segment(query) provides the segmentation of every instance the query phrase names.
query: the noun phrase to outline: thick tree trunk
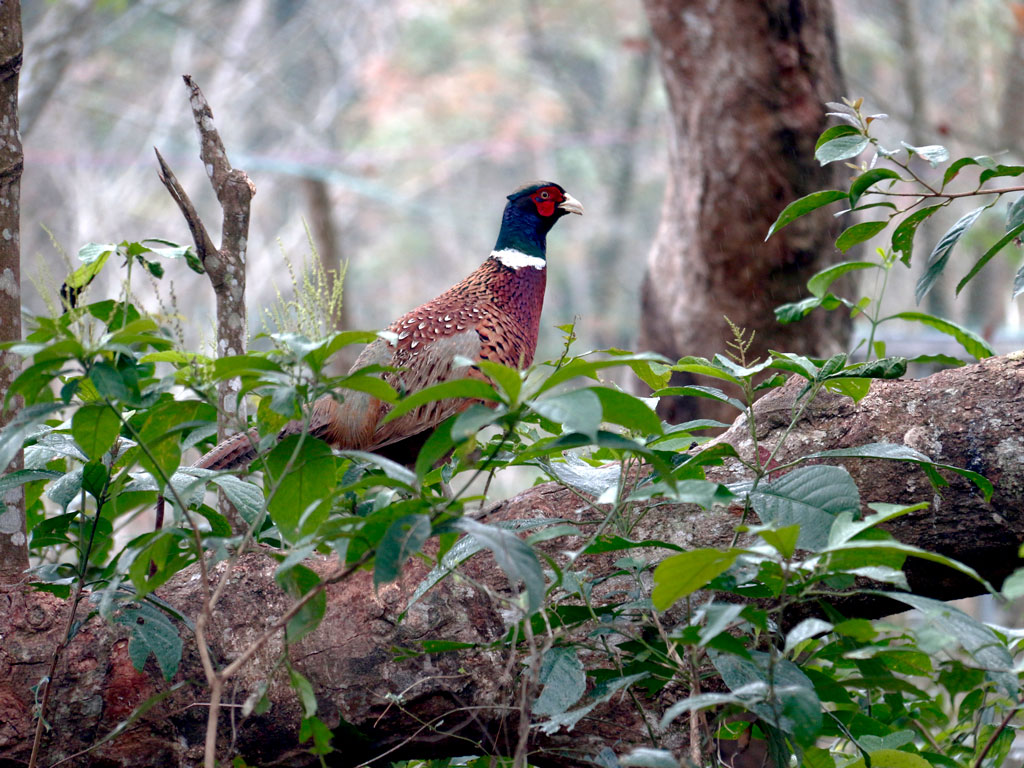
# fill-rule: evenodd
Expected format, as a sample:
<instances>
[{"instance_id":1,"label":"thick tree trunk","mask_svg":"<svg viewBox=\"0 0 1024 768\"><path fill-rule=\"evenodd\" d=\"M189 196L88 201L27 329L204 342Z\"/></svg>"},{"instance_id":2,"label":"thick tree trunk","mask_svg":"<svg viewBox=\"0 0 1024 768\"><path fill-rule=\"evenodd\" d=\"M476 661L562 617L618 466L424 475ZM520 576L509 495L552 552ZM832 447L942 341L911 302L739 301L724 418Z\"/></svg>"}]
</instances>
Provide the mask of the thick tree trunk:
<instances>
[{"instance_id":1,"label":"thick tree trunk","mask_svg":"<svg viewBox=\"0 0 1024 768\"><path fill-rule=\"evenodd\" d=\"M781 326L773 319L774 306L806 297L805 282L813 273L839 259L832 242L838 232L828 212L805 217L763 242L770 226L785 205L809 192L834 187L832 166L821 168L814 158L814 142L827 125L824 102L843 96L834 36L831 0L727 0L713 4L668 0L645 0L672 115L668 177L660 227L649 258L643 289L639 348L655 350L673 359L686 355L712 356L733 338L723 315L737 325L757 333L751 356L762 355L770 348L827 356L845 347L849 321L840 313L816 313L797 325ZM704 403L662 402L663 416L679 422L700 415L723 415Z\"/></svg>"},{"instance_id":2,"label":"thick tree trunk","mask_svg":"<svg viewBox=\"0 0 1024 768\"><path fill-rule=\"evenodd\" d=\"M23 154L18 121L18 87L22 58L21 3L16 1L0 3L0 133L0 341L21 340L20 237L20 188L23 165ZM28 542L26 536L24 495L22 485L0 493L0 591L23 580L23 572L28 566ZM5 396L21 369L21 356L0 350L0 398ZM21 469L23 456L20 451L8 467L0 466L0 473ZM5 411L0 400L0 428L11 419L11 410ZM16 409L20 403L12 401L9 408Z\"/></svg>"},{"instance_id":3,"label":"thick tree trunk","mask_svg":"<svg viewBox=\"0 0 1024 768\"><path fill-rule=\"evenodd\" d=\"M507 593L508 584L490 557L475 556L460 569L466 580L444 579L401 617L426 567L412 560L400 582L374 590L371 573L363 571L327 590L327 612L320 629L287 650L291 663L309 679L317 695L320 717L333 727L339 753L330 757L330 765L351 766L376 755L393 759L475 753L512 753L517 731L516 693L521 666L503 642L510 620L491 595ZM921 471L902 463L850 460L845 463L860 486L863 501L914 502L932 499L931 509L896 520L890 529L900 540L959 557L997 585L1018 564L1017 549L1024 536L1024 410L1006 405L1019 402L1024 388L1024 362L1018 357L997 359L915 381L878 382L859 404L838 396L823 396L793 429L781 460L810 451L882 441L910 445L938 461L978 470L996 483L996 493L989 504L970 486L955 479L938 497ZM151 660L140 674L130 663L124 626L116 630L94 618L78 633L63 655L48 716L51 727L45 746L46 765L96 743L150 696L168 689ZM31 734L33 687L43 673L66 620L67 605L48 594L14 595L0 646L0 764L18 765L26 758ZM119 736L90 753L110 766L195 765L202 757L207 695L194 646L186 639L185 659L176 680L188 681ZM278 661L286 650L279 641L263 647L234 679L224 701L241 704L267 680L270 709L263 715L223 717L220 744L233 744L251 765L315 765L317 760L296 747L300 708ZM687 693L673 683L658 698L624 697L593 711L571 731L532 732L530 763L540 766L576 765L607 747L619 755L651 743L647 725L654 727L664 708ZM214 655L222 662L234 658L291 603L274 583L275 559L252 553L238 563L209 632ZM652 506L631 536L667 539L687 548L728 545L737 521L735 510ZM550 484L534 487L493 510L487 520L547 517L583 521L601 516L569 490ZM769 394L756 405L759 441L772 447L785 430L799 381ZM909 559L905 571L916 592L947 600L977 592L977 585ZM198 573L191 568L161 590L159 595L186 615L195 616L202 602ZM464 641L475 647L397 661L393 651L433 639ZM574 565L596 578L616 572L619 553L580 557ZM622 590L636 587L631 578L617 577L595 586L593 604L622 599ZM740 421L722 437L749 460L752 449L747 425ZM887 603L868 598L843 606L849 615L878 616L892 609ZM658 735L659 746L684 753L687 731L681 727ZM580 543L564 538L545 543L547 553L557 559ZM710 470L719 481L740 479L742 469L735 463ZM569 639L581 638L594 627L589 622L569 632ZM582 657L586 666L608 666L595 654ZM322 558L310 564L325 573L332 565Z\"/></svg>"}]
</instances>

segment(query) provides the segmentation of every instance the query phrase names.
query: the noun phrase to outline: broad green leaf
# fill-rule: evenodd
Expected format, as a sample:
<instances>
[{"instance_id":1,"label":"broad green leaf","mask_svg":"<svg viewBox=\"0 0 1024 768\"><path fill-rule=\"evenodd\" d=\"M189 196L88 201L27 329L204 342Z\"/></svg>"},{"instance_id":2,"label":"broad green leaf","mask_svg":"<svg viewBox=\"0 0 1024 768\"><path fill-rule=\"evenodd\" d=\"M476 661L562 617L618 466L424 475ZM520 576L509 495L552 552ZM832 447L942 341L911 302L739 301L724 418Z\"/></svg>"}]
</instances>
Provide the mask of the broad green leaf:
<instances>
[{"instance_id":1,"label":"broad green leaf","mask_svg":"<svg viewBox=\"0 0 1024 768\"><path fill-rule=\"evenodd\" d=\"M285 538L293 542L312 533L327 519L329 508L327 501L333 491L336 465L335 459L326 443L308 436L292 435L279 442L264 459L267 470L263 479L269 514Z\"/></svg>"},{"instance_id":2,"label":"broad green leaf","mask_svg":"<svg viewBox=\"0 0 1024 768\"><path fill-rule=\"evenodd\" d=\"M901 261L909 266L913 249L913 239L920 224L940 209L943 205L934 205L920 210L907 216L896 228L893 232L891 243L893 251L901 254Z\"/></svg>"},{"instance_id":3,"label":"broad green leaf","mask_svg":"<svg viewBox=\"0 0 1024 768\"><path fill-rule=\"evenodd\" d=\"M1011 242L1019 238L1024 229L1024 221L1021 221L994 244L980 257L967 274L958 284L956 288L957 295L975 275L1001 250Z\"/></svg>"},{"instance_id":4,"label":"broad green leaf","mask_svg":"<svg viewBox=\"0 0 1024 768\"><path fill-rule=\"evenodd\" d=\"M789 526L778 528L771 526L750 526L750 532L756 534L777 551L784 558L791 558L795 553L800 533L800 527L797 523Z\"/></svg>"},{"instance_id":5,"label":"broad green leaf","mask_svg":"<svg viewBox=\"0 0 1024 768\"><path fill-rule=\"evenodd\" d=\"M593 390L582 389L562 394L530 401L529 408L543 417L562 425L567 432L577 432L594 439L602 420L602 404L597 394Z\"/></svg>"},{"instance_id":6,"label":"broad green leaf","mask_svg":"<svg viewBox=\"0 0 1024 768\"><path fill-rule=\"evenodd\" d=\"M980 164L977 158L971 157L961 157L954 161L946 170L944 174L942 186L944 187L957 176L961 169L967 166L976 166Z\"/></svg>"},{"instance_id":7,"label":"broad green leaf","mask_svg":"<svg viewBox=\"0 0 1024 768\"><path fill-rule=\"evenodd\" d=\"M902 505L883 503L871 503L867 505L876 513L861 520L855 520L853 515L848 513L839 515L830 530L828 546L834 547L855 537L864 531L901 516L928 508L928 502L922 502L914 505Z\"/></svg>"},{"instance_id":8,"label":"broad green leaf","mask_svg":"<svg viewBox=\"0 0 1024 768\"><path fill-rule=\"evenodd\" d=\"M217 475L210 480L222 490L225 495L247 523L251 525L256 521L258 516L263 511L264 498L262 490L256 484L243 480L232 475Z\"/></svg>"},{"instance_id":9,"label":"broad green leaf","mask_svg":"<svg viewBox=\"0 0 1024 768\"><path fill-rule=\"evenodd\" d=\"M446 381L415 392L398 402L387 415L382 423L390 421L414 410L422 405L441 400L463 398L478 399L499 402L500 398L492 386L485 382L470 378L465 378Z\"/></svg>"},{"instance_id":10,"label":"broad green leaf","mask_svg":"<svg viewBox=\"0 0 1024 768\"><path fill-rule=\"evenodd\" d=\"M750 704L746 707L768 723L793 736L800 743L811 744L821 727L821 706L810 680L796 665L784 658L776 658L773 664L768 652L754 651L746 658L711 650L709 656L730 690L737 695L747 686L765 686L765 701ZM766 700L769 693L774 693L775 701Z\"/></svg>"},{"instance_id":11,"label":"broad green leaf","mask_svg":"<svg viewBox=\"0 0 1024 768\"><path fill-rule=\"evenodd\" d=\"M896 749L881 749L868 752L872 768L932 768L932 764L918 754ZM865 768L866 763L864 757L862 756L848 764L847 768Z\"/></svg>"},{"instance_id":12,"label":"broad green leaf","mask_svg":"<svg viewBox=\"0 0 1024 768\"><path fill-rule=\"evenodd\" d=\"M518 369L490 361L480 360L476 365L489 377L507 394L510 402L515 403L519 396L523 382L522 375Z\"/></svg>"},{"instance_id":13,"label":"broad green leaf","mask_svg":"<svg viewBox=\"0 0 1024 768\"><path fill-rule=\"evenodd\" d=\"M1014 201L1008 206L1006 224L1006 231L1010 231L1014 229L1018 226L1024 223L1024 194Z\"/></svg>"},{"instance_id":14,"label":"broad green leaf","mask_svg":"<svg viewBox=\"0 0 1024 768\"><path fill-rule=\"evenodd\" d=\"M651 594L652 603L659 610L666 610L679 600L704 587L715 578L729 569L742 551L738 549L722 550L708 548L702 548L679 553L663 560L654 571L654 587Z\"/></svg>"},{"instance_id":15,"label":"broad green leaf","mask_svg":"<svg viewBox=\"0 0 1024 768\"><path fill-rule=\"evenodd\" d=\"M380 468L385 474L390 479L414 489L417 483L416 475L405 467L392 460L378 454L361 451L338 451L340 457L350 458L369 463ZM317 439L312 442L321 442Z\"/></svg>"},{"instance_id":16,"label":"broad green leaf","mask_svg":"<svg viewBox=\"0 0 1024 768\"><path fill-rule=\"evenodd\" d=\"M764 240L766 240L779 230L796 219L808 213L831 203L847 199L847 194L840 190L826 190L812 193L792 202L784 208L770 228Z\"/></svg>"},{"instance_id":17,"label":"broad green leaf","mask_svg":"<svg viewBox=\"0 0 1024 768\"><path fill-rule=\"evenodd\" d=\"M947 149L940 145L913 146L901 141L901 145L912 155L916 154L929 163L933 169L939 164L948 161L949 157L949 153Z\"/></svg>"},{"instance_id":18,"label":"broad green leaf","mask_svg":"<svg viewBox=\"0 0 1024 768\"><path fill-rule=\"evenodd\" d=\"M405 515L393 522L378 545L374 571L374 587L397 579L405 562L412 556L419 552L422 546L430 536L431 528L430 518L423 514Z\"/></svg>"},{"instance_id":19,"label":"broad green leaf","mask_svg":"<svg viewBox=\"0 0 1024 768\"><path fill-rule=\"evenodd\" d=\"M670 371L705 375L729 382L741 386L741 379L730 371L725 369L706 358L693 356L686 356L670 367Z\"/></svg>"},{"instance_id":20,"label":"broad green leaf","mask_svg":"<svg viewBox=\"0 0 1024 768\"><path fill-rule=\"evenodd\" d=\"M617 488L621 475L621 466L618 462L593 466L574 454L570 453L565 455L564 461L545 462L544 466L546 470L560 481L594 497L599 497L611 488Z\"/></svg>"},{"instance_id":21,"label":"broad green leaf","mask_svg":"<svg viewBox=\"0 0 1024 768\"><path fill-rule=\"evenodd\" d=\"M850 186L849 197L851 206L856 206L859 199L875 184L885 180L896 181L902 180L899 174L891 169L887 168L872 168L855 178Z\"/></svg>"},{"instance_id":22,"label":"broad green leaf","mask_svg":"<svg viewBox=\"0 0 1024 768\"><path fill-rule=\"evenodd\" d=\"M621 690L636 682L649 676L648 671L622 677L602 681L595 685L590 695L591 702L587 705L571 711L552 716L538 726L542 732L549 735L555 733L563 727L570 730L596 707L608 701Z\"/></svg>"},{"instance_id":23,"label":"broad green leaf","mask_svg":"<svg viewBox=\"0 0 1024 768\"><path fill-rule=\"evenodd\" d=\"M857 539L823 550L823 554L831 554L833 564L841 562L841 567L852 566L855 560L866 565L859 557L854 557L855 554L880 555L892 555L903 558L911 556L941 564L968 576L976 581L992 594L998 593L993 586L972 568L954 559L893 540L863 540ZM844 556L837 558L836 554Z\"/></svg>"},{"instance_id":24,"label":"broad green leaf","mask_svg":"<svg viewBox=\"0 0 1024 768\"><path fill-rule=\"evenodd\" d=\"M533 706L533 712L538 715L549 716L562 714L582 697L586 690L586 675L582 664L577 655L575 647L554 647L545 652L541 665L539 682L544 685Z\"/></svg>"},{"instance_id":25,"label":"broad green leaf","mask_svg":"<svg viewBox=\"0 0 1024 768\"><path fill-rule=\"evenodd\" d=\"M90 368L89 378L96 387L99 393L109 400L130 403L134 401L130 394L128 385L126 384L121 372L108 363L104 362L97 362Z\"/></svg>"},{"instance_id":26,"label":"broad green leaf","mask_svg":"<svg viewBox=\"0 0 1024 768\"><path fill-rule=\"evenodd\" d=\"M30 434L36 431L54 413L64 407L64 403L42 403L24 407L17 411L9 422L0 431L0 468L7 468Z\"/></svg>"},{"instance_id":27,"label":"broad green leaf","mask_svg":"<svg viewBox=\"0 0 1024 768\"><path fill-rule=\"evenodd\" d=\"M286 637L289 643L296 642L317 628L326 612L326 593L322 588L314 595L286 625ZM301 598L321 584L319 574L300 563L282 573L276 573L275 577L280 585L295 599Z\"/></svg>"},{"instance_id":28,"label":"broad green leaf","mask_svg":"<svg viewBox=\"0 0 1024 768\"><path fill-rule=\"evenodd\" d=\"M917 464L923 468L928 467L950 471L972 481L982 492L986 502L990 501L994 488L991 482L979 473L951 465L934 462L927 456L903 444L883 443L872 443L866 445L841 449L833 449L810 454L805 458L871 458L906 461Z\"/></svg>"},{"instance_id":29,"label":"broad green leaf","mask_svg":"<svg viewBox=\"0 0 1024 768\"><path fill-rule=\"evenodd\" d=\"M994 168L990 168L981 172L979 179L982 185L993 178L1002 177L1015 177L1024 174L1024 166L1008 165L1004 165L1000 164Z\"/></svg>"},{"instance_id":30,"label":"broad green leaf","mask_svg":"<svg viewBox=\"0 0 1024 768\"><path fill-rule=\"evenodd\" d=\"M1017 272L1014 278L1011 298L1014 300L1018 298L1024 291L1024 265Z\"/></svg>"},{"instance_id":31,"label":"broad green leaf","mask_svg":"<svg viewBox=\"0 0 1024 768\"><path fill-rule=\"evenodd\" d=\"M135 668L141 672L150 653L154 655L165 680L170 680L177 671L181 658L183 645L177 630L168 618L160 611L148 603L142 603L135 607L125 609L115 618L115 622L132 628L129 643L129 655Z\"/></svg>"},{"instance_id":32,"label":"broad green leaf","mask_svg":"<svg viewBox=\"0 0 1024 768\"><path fill-rule=\"evenodd\" d=\"M926 296L944 269L953 248L963 235L989 206L981 206L963 216L947 231L936 245L929 257L924 274L918 279L915 291L915 298L918 303Z\"/></svg>"},{"instance_id":33,"label":"broad green leaf","mask_svg":"<svg viewBox=\"0 0 1024 768\"><path fill-rule=\"evenodd\" d=\"M677 396L695 396L710 399L729 404L741 411L746 411L746 406L739 400L729 396L717 388L697 385L687 385L689 386L669 387L654 392L652 396L656 397Z\"/></svg>"},{"instance_id":34,"label":"broad green leaf","mask_svg":"<svg viewBox=\"0 0 1024 768\"><path fill-rule=\"evenodd\" d=\"M847 471L840 467L818 465L799 467L777 479L761 484L750 496L751 503L762 521L780 528L795 525L800 525L799 548L817 551L827 545L829 532L836 517L844 512L856 515L860 508L860 499L857 487Z\"/></svg>"},{"instance_id":35,"label":"broad green leaf","mask_svg":"<svg viewBox=\"0 0 1024 768\"><path fill-rule=\"evenodd\" d=\"M836 247L844 253L854 246L870 239L883 230L887 225L889 221L869 221L855 224L845 230L836 240Z\"/></svg>"},{"instance_id":36,"label":"broad green leaf","mask_svg":"<svg viewBox=\"0 0 1024 768\"><path fill-rule=\"evenodd\" d=\"M121 423L117 413L110 407L100 404L82 406L75 413L72 419L72 434L77 444L90 459L97 459L104 455L112 446L120 431Z\"/></svg>"},{"instance_id":37,"label":"broad green leaf","mask_svg":"<svg viewBox=\"0 0 1024 768\"><path fill-rule=\"evenodd\" d=\"M797 646L804 641L812 637L828 632L832 631L833 625L830 623L817 618L807 618L798 623L786 636L785 646L783 652L784 654L788 654Z\"/></svg>"},{"instance_id":38,"label":"broad green leaf","mask_svg":"<svg viewBox=\"0 0 1024 768\"><path fill-rule=\"evenodd\" d=\"M599 398L603 415L603 421L620 425L630 430L647 435L660 435L662 431L662 422L649 401L609 387L592 387L588 389Z\"/></svg>"},{"instance_id":39,"label":"broad green leaf","mask_svg":"<svg viewBox=\"0 0 1024 768\"><path fill-rule=\"evenodd\" d=\"M822 166L832 162L849 159L857 156L869 145L869 139L859 129L849 125L839 125L828 129L822 133L817 141L815 149L815 157Z\"/></svg>"},{"instance_id":40,"label":"broad green leaf","mask_svg":"<svg viewBox=\"0 0 1024 768\"><path fill-rule=\"evenodd\" d=\"M304 717L308 718L314 716L317 711L318 705L315 693L312 685L308 679L299 672L289 665L289 677L292 689L295 691L303 707Z\"/></svg>"},{"instance_id":41,"label":"broad green leaf","mask_svg":"<svg viewBox=\"0 0 1024 768\"><path fill-rule=\"evenodd\" d=\"M430 434L417 455L415 466L415 480L421 483L437 462L441 461L455 446L455 442L452 436L452 426L455 419L449 418L443 422Z\"/></svg>"},{"instance_id":42,"label":"broad green leaf","mask_svg":"<svg viewBox=\"0 0 1024 768\"><path fill-rule=\"evenodd\" d=\"M79 258L85 263L80 267L76 268L65 280L65 284L72 289L81 289L88 285L102 269L112 252L111 250L101 250L107 246L88 244L79 250ZM83 252L87 253L88 258L83 258Z\"/></svg>"},{"instance_id":43,"label":"broad green leaf","mask_svg":"<svg viewBox=\"0 0 1024 768\"><path fill-rule=\"evenodd\" d=\"M471 518L463 517L453 522L453 527L466 533L492 552L497 563L513 585L521 581L525 586L527 614L532 616L542 606L545 590L544 576L539 562L533 550L512 531L494 526L481 523Z\"/></svg>"},{"instance_id":44,"label":"broad green leaf","mask_svg":"<svg viewBox=\"0 0 1024 768\"><path fill-rule=\"evenodd\" d=\"M977 360L981 360L994 355L995 353L991 346L979 335L950 321L921 312L906 311L895 314L885 319L899 319L911 322L919 322L952 337L963 346L965 350Z\"/></svg>"},{"instance_id":45,"label":"broad green leaf","mask_svg":"<svg viewBox=\"0 0 1024 768\"><path fill-rule=\"evenodd\" d=\"M1008 600L1016 600L1024 595L1024 569L1019 568L1004 580L1001 591L1003 596Z\"/></svg>"},{"instance_id":46,"label":"broad green leaf","mask_svg":"<svg viewBox=\"0 0 1024 768\"><path fill-rule=\"evenodd\" d=\"M933 628L936 632L953 636L972 659L1012 695L1016 695L1018 688L1016 676L1009 673L1013 668L1013 659L1005 644L1001 642L993 630L959 609L948 603L918 595L898 593L879 593L918 609L924 616L925 624Z\"/></svg>"},{"instance_id":47,"label":"broad green leaf","mask_svg":"<svg viewBox=\"0 0 1024 768\"><path fill-rule=\"evenodd\" d=\"M811 294L819 299L823 299L827 293L829 287L843 275L853 271L871 268L879 268L879 264L873 262L859 261L850 261L832 265L818 272L807 281L807 288Z\"/></svg>"}]
</instances>

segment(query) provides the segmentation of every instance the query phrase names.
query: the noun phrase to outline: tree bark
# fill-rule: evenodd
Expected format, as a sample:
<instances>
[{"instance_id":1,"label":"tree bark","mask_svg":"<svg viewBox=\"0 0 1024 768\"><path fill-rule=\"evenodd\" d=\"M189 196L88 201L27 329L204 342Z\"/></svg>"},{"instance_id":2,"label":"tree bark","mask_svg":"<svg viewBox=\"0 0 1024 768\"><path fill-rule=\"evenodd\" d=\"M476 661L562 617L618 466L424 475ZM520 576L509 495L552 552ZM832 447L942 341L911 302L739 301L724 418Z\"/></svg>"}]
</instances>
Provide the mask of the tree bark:
<instances>
[{"instance_id":1,"label":"tree bark","mask_svg":"<svg viewBox=\"0 0 1024 768\"><path fill-rule=\"evenodd\" d=\"M763 242L770 226L784 206L807 193L835 186L833 166L821 167L814 158L814 142L827 125L824 103L843 96L830 0L732 0L711 4L666 0L644 0L670 105L669 170L659 230L649 256L643 288L639 348L651 349L674 359L686 354L711 357L733 338L724 316L757 334L750 356L764 355L771 348L829 357L844 348L850 325L844 313L816 313L795 326L776 323L773 308L806 297L805 282L812 274L839 259L833 243L838 231L832 216L821 212L805 217ZM723 414L718 407L676 398L662 403L662 415L673 421Z\"/></svg>"},{"instance_id":2,"label":"tree bark","mask_svg":"<svg viewBox=\"0 0 1024 768\"><path fill-rule=\"evenodd\" d=\"M20 1L0 3L0 341L17 341L21 339L20 229L20 188L23 165L23 154L18 121L18 87L22 58L22 34ZM0 592L22 580L23 573L29 564L23 485L0 493ZM0 350L0 397L6 396L11 384L21 371L21 359L19 355ZM16 401L8 404L8 411L0 401L0 428L6 424L20 404ZM8 467L0 466L0 474L22 468L22 455L20 451Z\"/></svg>"},{"instance_id":3,"label":"tree bark","mask_svg":"<svg viewBox=\"0 0 1024 768\"><path fill-rule=\"evenodd\" d=\"M378 755L388 760L473 753L510 754L515 745L518 659L509 659L508 618L492 595L508 594L508 584L491 557L473 557L458 570L465 579L446 578L409 609L409 597L427 570L419 560L411 561L399 582L373 589L372 573L364 571L328 588L326 617L315 633L286 649L279 640L263 647L232 681L224 701L241 704L266 681L270 709L261 715L223 717L220 744L231 744L252 765L314 765L318 761L297 746L300 707L279 663L283 653L314 685L321 718L334 729L336 752L329 764L348 767ZM876 382L862 402L825 394L806 412L789 437L779 461L813 451L882 441L908 445L941 462L976 469L997 484L990 503L958 477L938 496L920 471L900 462L845 460L864 501L933 502L930 509L895 520L889 529L899 540L957 557L997 584L1018 565L1017 551L1024 534L1024 409L1006 407L1024 393L1024 355L942 372L923 380ZM44 752L48 765L97 743L149 696L169 690L151 659L140 673L130 663L125 627L114 628L94 618L81 629L62 657L48 718L51 725ZM67 605L46 593L19 593L11 596L8 629L0 639L0 764L18 765L26 758L32 723L32 691L61 633ZM117 737L93 749L90 758L109 766L193 765L201 760L207 695L195 650L186 635L185 657L176 678L181 686ZM656 697L623 697L596 709L571 731L531 732L529 763L540 766L576 766L608 746L618 755L651 743L649 733L666 707L687 693L674 683ZM251 640L286 610L291 601L273 582L277 561L259 552L240 559L209 630L213 652L221 662L237 658ZM652 506L630 536L660 538L687 548L729 545L738 516L731 508L704 512L689 506ZM584 522L602 517L573 492L551 483L530 489L491 510L487 521L548 517ZM947 599L978 593L978 584L910 558L904 570L918 594ZM786 429L800 380L765 396L756 406L759 443L771 448ZM201 610L202 590L196 570L190 568L159 591L161 597L189 617ZM431 639L463 641L475 647L397 661L393 651ZM579 557L574 565L596 578L615 574L620 553ZM894 610L884 599L867 597L842 605L848 615L879 616ZM594 587L593 602L598 607L618 590L635 587L631 577L613 577ZM724 436L748 460L753 450L748 426L741 419ZM658 734L659 746L683 755L688 744L682 719L677 728ZM560 561L579 541L565 537L544 543L545 553ZM743 477L738 461L708 470L710 478L729 482ZM609 666L609 659L583 653L586 667ZM569 632L569 640L583 638L594 626L589 622ZM334 566L326 557L308 562L323 574ZM86 758L75 758L64 765L85 765Z\"/></svg>"}]
</instances>

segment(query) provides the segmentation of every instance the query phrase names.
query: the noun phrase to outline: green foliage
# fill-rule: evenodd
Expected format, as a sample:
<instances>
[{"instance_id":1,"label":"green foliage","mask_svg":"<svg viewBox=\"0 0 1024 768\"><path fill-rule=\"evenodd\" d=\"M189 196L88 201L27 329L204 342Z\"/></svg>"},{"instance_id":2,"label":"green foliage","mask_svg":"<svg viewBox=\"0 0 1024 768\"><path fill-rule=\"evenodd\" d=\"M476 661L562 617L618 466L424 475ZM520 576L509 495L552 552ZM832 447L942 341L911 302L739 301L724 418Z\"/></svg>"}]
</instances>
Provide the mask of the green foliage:
<instances>
[{"instance_id":1,"label":"green foliage","mask_svg":"<svg viewBox=\"0 0 1024 768\"><path fill-rule=\"evenodd\" d=\"M871 444L777 460L786 439L771 447L759 444L751 407L757 393L794 377L801 385L790 419L795 423L824 388L859 400L874 380L900 377L907 365L868 340L869 360L857 362L845 353L821 360L778 350L759 360L748 359L751 337L737 327L729 354L669 361L653 354L575 353L570 325L561 357L523 372L484 361L478 367L485 378L447 382L402 398L373 367L337 378L324 371L333 353L377 336L351 330L315 338L296 332L269 334L272 349L212 360L178 348L169 333L132 305L128 295L38 318L24 343L7 345L27 361L11 389L27 403L0 434L0 463L24 446L25 469L0 477L0 490L25 485L36 587L79 600L88 584L97 610L83 621L108 620L127 628L131 661L140 669L152 658L168 681L178 673L185 633L196 632L195 616L179 616L153 592L185 568L236 558L254 541L277 560L275 578L293 606L281 628L288 645L315 631L327 613L326 584L370 568L377 587L399 579L411 557L428 563L430 573L411 590L410 608L471 558L490 554L508 584L495 598L512 626L500 644L521 655L534 678L533 722L544 734L572 728L608 701L640 703L643 696L676 697L661 717L664 728L703 710L755 715L754 731L778 763L904 765L970 762L991 738L990 758L1006 753L1012 738L996 727L1018 696L1018 638L909 591L902 567L908 557L923 558L985 584L972 569L950 558L897 542L880 525L929 506L874 503L861 519L863 490L837 462L857 458L905 462L941 492L951 473L967 479L988 499L993 485L977 472L941 464L903 445ZM363 391L392 404L390 419L440 399L466 398L468 407L432 433L412 468L359 451L333 451L302 429L278 442L276 435L289 419L303 424L316 397ZM600 524L542 518L489 523L478 520L491 478L510 467L527 467L572 490ZM240 381L240 396L254 399L258 477L251 479L181 465L187 448L210 446L216 419L214 386L227 378ZM638 398L600 378L615 368L627 368L658 395L692 395L727 404L746 417L754 450L746 460L727 443L704 447L707 420L669 427L656 416L653 398ZM637 529L652 507L669 503L733 509L738 514L735 538L729 547L684 549L667 534L645 539ZM895 244L875 261L843 262L809 280L810 298L779 313L794 320L818 307L865 312L878 298L853 302L830 293L835 281L850 272L887 272L898 262ZM827 600L882 588L926 617L913 629L841 616ZM299 740L321 757L334 749L309 680L288 665L288 677L301 707ZM902 180L902 174L866 171L848 192L829 192L792 204L774 228L841 196L855 203ZM919 321L954 337L973 358L990 353L980 338L942 319L906 312L873 321ZM125 524L154 504L158 492L166 496L170 518L163 529L128 537ZM843 129L819 145L818 158L849 157L865 136ZM472 648L468 643L434 638L396 650L400 658ZM206 492L222 489L246 524L240 533L211 505ZM747 472L747 480L726 486L706 479L706 468L728 462ZM668 764L652 735L652 746L622 757L622 765ZM130 246L85 250L87 266L120 252L142 258ZM614 558L615 573L595 577L586 569L589 557ZM787 614L811 605L822 615L783 630ZM714 385L668 386L672 373L699 374ZM265 688L251 694L243 715L268 707ZM565 559L540 545L555 539L574 542ZM319 553L338 565L328 576L310 559ZM593 595L611 578L624 585L597 601ZM1024 577L1007 581L1006 594L1024 594ZM933 147L906 150L942 163ZM717 738L736 738L723 720ZM671 625L657 614L672 608Z\"/></svg>"}]
</instances>

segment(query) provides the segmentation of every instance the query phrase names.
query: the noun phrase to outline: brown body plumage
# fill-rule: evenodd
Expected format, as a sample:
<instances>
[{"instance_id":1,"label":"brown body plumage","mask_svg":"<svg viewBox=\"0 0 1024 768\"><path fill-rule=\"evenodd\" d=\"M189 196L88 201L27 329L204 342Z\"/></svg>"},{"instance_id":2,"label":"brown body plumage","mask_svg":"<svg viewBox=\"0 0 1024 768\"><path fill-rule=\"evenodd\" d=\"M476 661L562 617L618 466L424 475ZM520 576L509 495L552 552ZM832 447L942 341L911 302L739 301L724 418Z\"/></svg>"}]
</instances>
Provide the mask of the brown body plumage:
<instances>
[{"instance_id":1,"label":"brown body plumage","mask_svg":"<svg viewBox=\"0 0 1024 768\"><path fill-rule=\"evenodd\" d=\"M555 183L546 182L528 186L509 196L498 241L490 257L468 277L435 298L399 318L387 328L397 339L378 339L366 347L354 363L352 371L374 364L401 369L383 376L398 392L411 393L453 378L482 377L478 369L457 362L457 358L491 361L522 369L532 363L537 342L546 278L545 235L556 220L567 213L582 213L582 206ZM341 399L324 395L313 404L309 425L310 433L336 448L382 452L400 462L413 461L419 446L434 427L469 404L467 400L447 400L430 403L386 423L381 423L390 406L367 393L345 390ZM195 466L217 470L248 464L256 457L257 432L252 430L232 436L207 453ZM301 431L303 422L292 422L281 431L280 438Z\"/></svg>"}]
</instances>

